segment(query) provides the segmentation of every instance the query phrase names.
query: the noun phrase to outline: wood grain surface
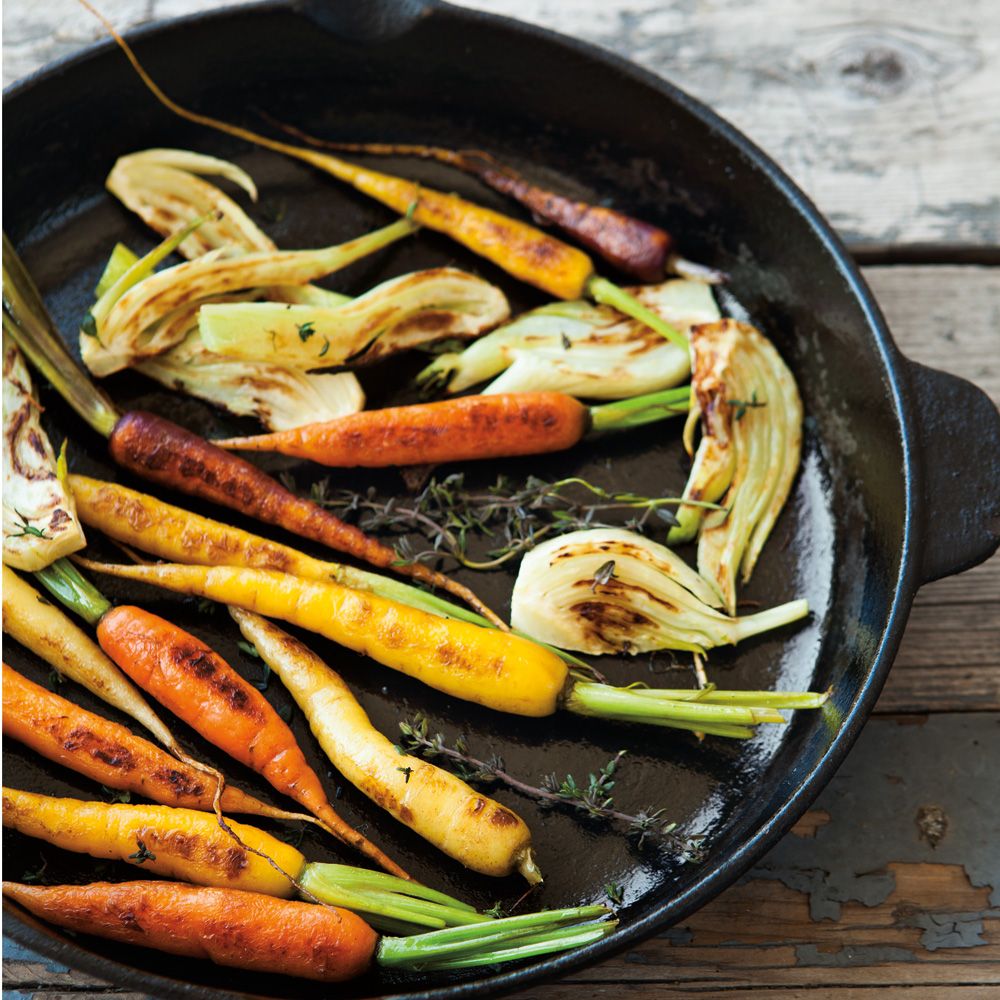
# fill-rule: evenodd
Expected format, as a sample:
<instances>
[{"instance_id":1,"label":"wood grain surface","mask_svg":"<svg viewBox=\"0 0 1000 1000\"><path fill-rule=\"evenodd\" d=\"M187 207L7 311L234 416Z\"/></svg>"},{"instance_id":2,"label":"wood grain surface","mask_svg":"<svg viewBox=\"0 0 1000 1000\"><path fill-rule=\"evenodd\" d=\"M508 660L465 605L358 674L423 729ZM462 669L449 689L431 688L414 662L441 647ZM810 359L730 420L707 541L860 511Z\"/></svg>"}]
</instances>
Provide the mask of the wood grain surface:
<instances>
[{"instance_id":1,"label":"wood grain surface","mask_svg":"<svg viewBox=\"0 0 1000 1000\"><path fill-rule=\"evenodd\" d=\"M985 1000L1000 995L1000 557L969 572L925 586L916 601L897 661L872 719L846 763L806 817L747 877L681 925L569 978L521 993L518 1000L562 1000L582 996L655 1000L685 997L874 998ZM716 108L776 157L812 196L864 259L905 262L865 269L901 349L911 358L973 380L1000 402L1000 268L947 263L1000 259L1000 8L994 0L813 0L669 0L480 0L473 6L530 20L611 48L677 83ZM8 0L3 9L5 83L98 37L96 28L71 0ZM12 997L136 997L4 942L4 988ZM107 0L101 6L122 26L204 8L199 0Z\"/></svg>"}]
</instances>

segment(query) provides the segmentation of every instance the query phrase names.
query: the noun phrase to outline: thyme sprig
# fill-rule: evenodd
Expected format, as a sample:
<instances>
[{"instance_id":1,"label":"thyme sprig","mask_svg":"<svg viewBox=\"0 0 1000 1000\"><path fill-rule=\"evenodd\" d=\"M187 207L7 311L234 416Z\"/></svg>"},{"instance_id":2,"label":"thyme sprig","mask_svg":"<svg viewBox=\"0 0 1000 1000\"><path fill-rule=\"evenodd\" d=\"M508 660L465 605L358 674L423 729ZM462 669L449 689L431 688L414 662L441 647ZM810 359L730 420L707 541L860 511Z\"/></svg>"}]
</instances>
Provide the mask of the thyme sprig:
<instances>
[{"instance_id":1,"label":"thyme sprig","mask_svg":"<svg viewBox=\"0 0 1000 1000\"><path fill-rule=\"evenodd\" d=\"M522 486L515 485L509 477L499 476L494 485L483 488L466 488L464 474L455 472L442 479L432 478L416 497L380 499L373 488L362 494L347 490L333 490L327 478L312 484L309 498L322 506L337 510L341 517L354 517L364 532L393 532L403 536L396 545L401 560L427 562L447 555L465 567L481 570L495 569L538 544L544 538L587 528L621 527L641 532L649 530L654 523L672 527L679 522L670 507L684 502L678 497L644 497L628 491L610 491L576 476L548 482L531 475ZM497 541L482 560L471 557L469 544L476 538ZM407 536L413 532L422 535L431 543L429 549L418 549ZM615 524L604 519L614 513L631 515ZM285 479L285 485L294 492L294 479Z\"/></svg>"},{"instance_id":2,"label":"thyme sprig","mask_svg":"<svg viewBox=\"0 0 1000 1000\"><path fill-rule=\"evenodd\" d=\"M615 809L612 791L618 766L626 751L620 751L595 773L588 774L586 781L579 781L570 773L561 779L555 774L547 775L538 787L514 777L506 770L503 758L495 753L484 760L471 755L464 737L458 736L451 747L442 733L430 733L427 719L419 715L413 719L400 721L401 743L397 748L401 754L411 754L428 758L440 757L454 764L454 770L464 780L471 782L501 784L550 807L567 807L591 818L617 822L626 826L629 833L637 837L637 845L641 847L648 837L657 839L677 851L684 860L696 860L702 856L699 840L678 836L675 832L677 824L664 819L664 809L644 809L634 815Z\"/></svg>"}]
</instances>

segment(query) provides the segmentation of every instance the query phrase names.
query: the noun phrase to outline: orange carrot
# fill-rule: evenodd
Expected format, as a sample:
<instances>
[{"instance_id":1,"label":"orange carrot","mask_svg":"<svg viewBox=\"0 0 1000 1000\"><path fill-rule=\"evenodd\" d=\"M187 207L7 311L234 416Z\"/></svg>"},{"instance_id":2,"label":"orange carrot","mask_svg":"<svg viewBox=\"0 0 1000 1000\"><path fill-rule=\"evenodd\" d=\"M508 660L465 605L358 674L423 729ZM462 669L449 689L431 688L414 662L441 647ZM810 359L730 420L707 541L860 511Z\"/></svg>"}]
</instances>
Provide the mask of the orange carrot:
<instances>
[{"instance_id":1,"label":"orange carrot","mask_svg":"<svg viewBox=\"0 0 1000 1000\"><path fill-rule=\"evenodd\" d=\"M301 426L290 430L216 442L226 448L273 451L337 467L380 467L396 465L427 464L545 453L566 449L579 442L589 427L588 409L571 396L556 392L527 392L460 397L438 402L360 412L333 420Z\"/></svg>"},{"instance_id":2,"label":"orange carrot","mask_svg":"<svg viewBox=\"0 0 1000 1000\"><path fill-rule=\"evenodd\" d=\"M339 982L361 975L371 964L379 937L359 916L342 909L286 900L242 890L201 887L169 882L146 881L116 884L103 883L75 886L32 886L3 882L3 893L35 915L70 930L192 958L208 959L220 965L296 976L328 982Z\"/></svg>"},{"instance_id":3,"label":"orange carrot","mask_svg":"<svg viewBox=\"0 0 1000 1000\"><path fill-rule=\"evenodd\" d=\"M336 837L351 845L392 873L405 878L408 874L367 839L353 829L332 809L317 774L310 768L290 729L260 692L242 678L225 660L197 638L163 619L137 607L119 606L106 613L97 626L98 641L107 654L138 684L207 739L267 779L276 789L290 796L319 818Z\"/></svg>"},{"instance_id":4,"label":"orange carrot","mask_svg":"<svg viewBox=\"0 0 1000 1000\"><path fill-rule=\"evenodd\" d=\"M7 665L2 664L3 732L50 760L70 768L108 787L134 793L164 805L212 811L217 785L216 779L177 760L153 744L135 735L125 727L81 708L29 680ZM221 795L220 806L224 812L245 813L279 819L308 819L271 806L227 783Z\"/></svg>"},{"instance_id":5,"label":"orange carrot","mask_svg":"<svg viewBox=\"0 0 1000 1000\"><path fill-rule=\"evenodd\" d=\"M344 522L309 499L295 496L262 470L161 417L143 411L132 411L119 418L110 434L109 451L117 463L151 481L215 502L381 567L389 568L460 597L502 630L509 628L467 587L422 564L400 562L397 552Z\"/></svg>"}]
</instances>

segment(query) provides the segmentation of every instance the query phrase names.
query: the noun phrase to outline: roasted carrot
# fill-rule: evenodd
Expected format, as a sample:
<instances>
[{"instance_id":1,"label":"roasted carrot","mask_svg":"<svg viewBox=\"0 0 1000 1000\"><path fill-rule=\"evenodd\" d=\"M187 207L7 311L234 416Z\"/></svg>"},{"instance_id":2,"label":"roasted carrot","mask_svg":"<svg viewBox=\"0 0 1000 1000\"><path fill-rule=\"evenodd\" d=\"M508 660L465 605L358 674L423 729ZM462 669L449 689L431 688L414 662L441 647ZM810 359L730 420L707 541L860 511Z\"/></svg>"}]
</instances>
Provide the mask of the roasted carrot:
<instances>
[{"instance_id":1,"label":"roasted carrot","mask_svg":"<svg viewBox=\"0 0 1000 1000\"><path fill-rule=\"evenodd\" d=\"M563 450L579 442L588 429L588 409L571 396L556 392L523 393L464 396L437 402L361 412L333 420L274 433L217 441L221 447L260 451L274 451L336 467L376 467L450 462L545 453Z\"/></svg>"},{"instance_id":2,"label":"roasted carrot","mask_svg":"<svg viewBox=\"0 0 1000 1000\"><path fill-rule=\"evenodd\" d=\"M542 880L531 854L531 832L523 820L508 808L479 793L455 775L417 757L408 757L401 767L399 749L372 725L364 710L342 678L306 646L269 621L245 610L229 609L246 639L253 643L261 657L286 686L309 721L311 729L328 757L343 775L372 800L452 858L483 875L504 876L518 870L533 884Z\"/></svg>"},{"instance_id":3,"label":"roasted carrot","mask_svg":"<svg viewBox=\"0 0 1000 1000\"><path fill-rule=\"evenodd\" d=\"M684 386L588 408L566 393L554 392L503 393L465 396L437 402L359 412L333 420L306 425L274 433L215 441L218 446L243 450L272 451L336 467L378 467L427 464L530 455L560 451L575 445L590 431L622 430L683 414L689 407L689 387Z\"/></svg>"},{"instance_id":4,"label":"roasted carrot","mask_svg":"<svg viewBox=\"0 0 1000 1000\"><path fill-rule=\"evenodd\" d=\"M309 766L293 734L264 696L244 679L219 655L192 635L153 614L136 607L118 606L103 616L96 629L102 648L132 679L193 728L236 759L261 774L278 790L290 796L319 818L332 833L393 873L406 878L406 873L371 842L349 826L331 807L318 776Z\"/></svg>"},{"instance_id":5,"label":"roasted carrot","mask_svg":"<svg viewBox=\"0 0 1000 1000\"><path fill-rule=\"evenodd\" d=\"M145 881L119 884L99 883L80 886L32 886L4 881L3 894L39 918L71 930L188 957L208 959L220 965L295 976L327 982L340 982L362 974L374 961L382 966L439 969L495 964L578 947L604 937L617 923L602 919L608 912L603 906L587 906L529 914L401 938L379 937L366 922L347 910L280 899L230 888L206 888L168 882Z\"/></svg>"},{"instance_id":6,"label":"roasted carrot","mask_svg":"<svg viewBox=\"0 0 1000 1000\"><path fill-rule=\"evenodd\" d=\"M42 658L60 674L82 685L98 697L134 718L155 736L158 741L182 759L186 757L173 736L136 688L90 638L57 607L17 574L4 565L2 578L3 631ZM103 613L110 605L105 602L96 604L95 613Z\"/></svg>"},{"instance_id":7,"label":"roasted carrot","mask_svg":"<svg viewBox=\"0 0 1000 1000\"><path fill-rule=\"evenodd\" d=\"M61 927L191 958L209 959L219 965L284 974L330 982L344 981L363 973L371 963L377 941L377 934L360 918L348 911L283 900L241 890L197 887L168 882L147 881L132 883L42 887L3 882L3 893L32 913Z\"/></svg>"},{"instance_id":8,"label":"roasted carrot","mask_svg":"<svg viewBox=\"0 0 1000 1000\"><path fill-rule=\"evenodd\" d=\"M295 888L287 876L296 880L306 862L299 850L250 825L229 821L239 840L237 844L209 813L161 806L81 801L73 798L57 798L3 787L3 825L66 850L89 854L95 858L123 860L158 874L202 884L244 889L290 899ZM264 857L272 859L285 875L276 870Z\"/></svg>"},{"instance_id":9,"label":"roasted carrot","mask_svg":"<svg viewBox=\"0 0 1000 1000\"><path fill-rule=\"evenodd\" d=\"M619 269L646 283L661 280L676 258L674 238L666 230L609 207L596 205L564 196L533 183L486 151L475 149L454 150L441 147L416 144L334 142L320 139L301 130L268 117L279 128L311 146L349 153L380 156L410 156L445 163L476 177L495 190L512 198L530 210L534 218L552 223ZM677 260L675 266L683 268L689 262Z\"/></svg>"},{"instance_id":10,"label":"roasted carrot","mask_svg":"<svg viewBox=\"0 0 1000 1000\"><path fill-rule=\"evenodd\" d=\"M3 269L4 329L16 340L21 349L88 424L109 439L109 452L119 464L147 479L237 510L380 566L392 568L432 586L447 590L475 608L501 630L508 627L467 588L420 563L401 562L394 550L371 539L311 501L296 496L258 468L161 417L136 411L122 416L106 396L94 386L69 353L56 332L39 293L5 234L4 238Z\"/></svg>"},{"instance_id":11,"label":"roasted carrot","mask_svg":"<svg viewBox=\"0 0 1000 1000\"><path fill-rule=\"evenodd\" d=\"M218 782L215 778L177 760L123 726L88 711L33 682L3 663L3 732L45 757L108 787L136 794L165 805L212 811ZM243 813L288 820L313 819L273 807L226 782L221 795L220 808L225 812Z\"/></svg>"},{"instance_id":12,"label":"roasted carrot","mask_svg":"<svg viewBox=\"0 0 1000 1000\"><path fill-rule=\"evenodd\" d=\"M83 0L80 1L102 21L152 95L169 110L185 119L309 163L398 212L410 214L416 222L443 233L518 278L557 297L570 300L588 295L641 321L686 350L687 338L617 285L596 274L593 263L586 254L535 227L460 198L392 175L377 172L320 152L267 138L244 128L188 110L170 99L149 76L128 44L105 18Z\"/></svg>"},{"instance_id":13,"label":"roasted carrot","mask_svg":"<svg viewBox=\"0 0 1000 1000\"><path fill-rule=\"evenodd\" d=\"M487 922L492 916L475 912L475 908L443 893L388 874L336 864L308 862L297 849L250 825L232 824L240 846L205 813L180 808L86 801L45 795L5 788L3 792L3 825L67 850L130 863L149 871L208 886L235 888L291 899L295 887L308 899L350 909L376 926L394 929L401 925L418 930Z\"/></svg>"},{"instance_id":14,"label":"roasted carrot","mask_svg":"<svg viewBox=\"0 0 1000 1000\"><path fill-rule=\"evenodd\" d=\"M194 594L306 628L455 697L523 716L546 716L555 710L568 680L568 666L554 653L515 635L429 614L371 593L353 590L335 583L304 580L280 572L225 566L204 567L161 564L130 566L108 565L80 559L80 563L98 572L151 583L185 594ZM116 653L102 637L102 647L129 672Z\"/></svg>"}]
</instances>

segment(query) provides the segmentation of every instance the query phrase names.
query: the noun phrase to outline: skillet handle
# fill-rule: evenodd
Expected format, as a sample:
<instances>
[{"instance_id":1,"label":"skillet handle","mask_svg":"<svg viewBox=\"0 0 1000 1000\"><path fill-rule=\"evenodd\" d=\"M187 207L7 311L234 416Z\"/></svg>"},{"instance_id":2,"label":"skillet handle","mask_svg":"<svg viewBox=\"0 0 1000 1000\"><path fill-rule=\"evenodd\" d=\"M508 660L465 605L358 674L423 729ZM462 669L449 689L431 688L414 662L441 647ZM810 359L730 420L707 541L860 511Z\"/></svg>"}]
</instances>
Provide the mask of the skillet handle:
<instances>
[{"instance_id":1,"label":"skillet handle","mask_svg":"<svg viewBox=\"0 0 1000 1000\"><path fill-rule=\"evenodd\" d=\"M340 39L350 42L368 44L389 41L404 34L419 21L430 13L432 8L439 5L437 0L298 0L292 4L321 27Z\"/></svg>"},{"instance_id":2,"label":"skillet handle","mask_svg":"<svg viewBox=\"0 0 1000 1000\"><path fill-rule=\"evenodd\" d=\"M973 384L957 376L910 361L910 380L916 411L924 473L923 500L924 524L921 576L924 583L964 571L987 559L1000 546L1000 413L987 394Z\"/></svg>"}]
</instances>

